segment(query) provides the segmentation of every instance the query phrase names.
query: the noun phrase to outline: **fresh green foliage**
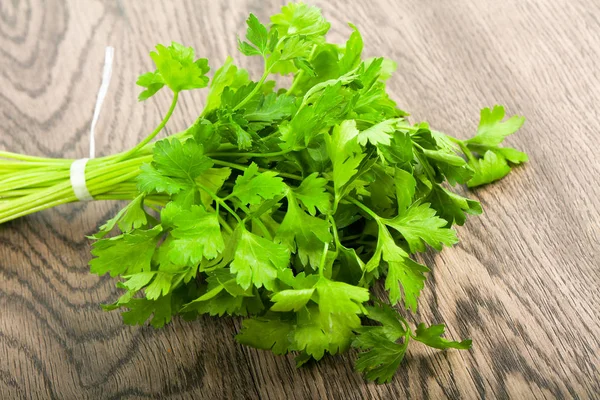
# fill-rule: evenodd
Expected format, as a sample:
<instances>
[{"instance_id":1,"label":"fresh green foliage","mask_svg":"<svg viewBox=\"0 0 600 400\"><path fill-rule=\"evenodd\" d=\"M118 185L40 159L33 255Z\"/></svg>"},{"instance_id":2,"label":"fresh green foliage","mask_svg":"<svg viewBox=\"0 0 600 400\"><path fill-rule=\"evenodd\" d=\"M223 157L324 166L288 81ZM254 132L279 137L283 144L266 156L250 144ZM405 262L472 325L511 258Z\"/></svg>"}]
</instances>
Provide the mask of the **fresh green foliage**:
<instances>
[{"instance_id":1,"label":"fresh green foliage","mask_svg":"<svg viewBox=\"0 0 600 400\"><path fill-rule=\"evenodd\" d=\"M207 86L209 78L204 75L209 71L208 60L203 58L194 60L195 56L194 50L190 47L185 47L180 44L173 42L170 46L156 45L156 51L151 52L150 55L156 66L157 70L153 72L149 72L140 76L137 82L138 85L146 88L139 96L139 100L145 100L152 96L164 86L168 86L173 92L202 88Z\"/></svg>"},{"instance_id":2,"label":"fresh green foliage","mask_svg":"<svg viewBox=\"0 0 600 400\"><path fill-rule=\"evenodd\" d=\"M410 124L385 90L395 64L382 58L362 59L363 40L357 27L350 24L350 37L343 47L325 41L330 26L318 9L302 4L288 4L266 26L252 13L248 19L245 37L237 42L242 54L264 59L263 75L255 81L229 57L212 77L205 109L187 130L169 137L139 151L147 155L139 170L132 202L100 228L94 239L92 272L122 277L117 285L125 293L107 309L125 308L124 322L140 325L149 319L158 328L178 314L189 320L202 314L244 316L243 327L237 338L240 343L281 354L296 353L298 365L347 350L351 345L360 350L356 366L370 381L389 382L405 356L410 342L417 341L435 348L469 349L471 341L454 342L443 338L444 325L411 327L403 314L416 311L430 269L415 260L414 254L458 243L452 226L465 224L467 214L481 214L481 204L449 190L457 184L477 186L503 178L514 165L527 161L526 154L500 144L523 125L523 118L515 116L504 121L504 107L483 108L477 133L469 140L460 140L431 129L427 123ZM175 103L179 91L208 86L206 59L195 60L194 50L174 43L167 47L160 45L150 54L158 70L142 75L137 83L144 88L139 99L147 99L166 85L174 92ZM371 287L382 281L388 294L385 305L372 296ZM279 88L268 78L273 74L291 75L291 86ZM155 134L165 125L169 113ZM402 312L392 307L400 303Z\"/></svg>"}]
</instances>

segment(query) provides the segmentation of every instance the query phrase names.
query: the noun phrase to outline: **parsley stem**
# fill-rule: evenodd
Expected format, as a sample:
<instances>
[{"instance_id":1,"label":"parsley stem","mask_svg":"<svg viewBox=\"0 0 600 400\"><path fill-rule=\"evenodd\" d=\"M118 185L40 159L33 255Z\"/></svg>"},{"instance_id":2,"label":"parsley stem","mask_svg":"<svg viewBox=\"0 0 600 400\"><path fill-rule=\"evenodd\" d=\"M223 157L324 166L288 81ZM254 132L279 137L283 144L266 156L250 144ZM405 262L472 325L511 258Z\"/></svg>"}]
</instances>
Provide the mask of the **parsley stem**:
<instances>
[{"instance_id":1,"label":"parsley stem","mask_svg":"<svg viewBox=\"0 0 600 400\"><path fill-rule=\"evenodd\" d=\"M174 90L174 95L170 107L165 116L158 126L154 130L154 131L143 140L139 143L133 148L121 155L116 161L120 161L127 158L131 155L135 153L142 148L152 140L157 134L161 132L169 120L176 106L178 100L179 92Z\"/></svg>"},{"instance_id":2,"label":"parsley stem","mask_svg":"<svg viewBox=\"0 0 600 400\"><path fill-rule=\"evenodd\" d=\"M255 221L258 226L269 240L273 240L273 238L269 231L260 218L250 217L253 221ZM250 209L244 205L240 203L240 207L245 214L246 212L246 217L244 221L249 217L251 213Z\"/></svg>"},{"instance_id":3,"label":"parsley stem","mask_svg":"<svg viewBox=\"0 0 600 400\"><path fill-rule=\"evenodd\" d=\"M474 163L477 161L470 150L468 148L464 143L463 141L459 140L458 140L454 142L457 143L467 158L470 162Z\"/></svg>"},{"instance_id":4,"label":"parsley stem","mask_svg":"<svg viewBox=\"0 0 600 400\"><path fill-rule=\"evenodd\" d=\"M220 223L227 232L227 233L231 234L233 233L233 229L231 228L227 222L222 216L218 216L218 219Z\"/></svg>"},{"instance_id":5,"label":"parsley stem","mask_svg":"<svg viewBox=\"0 0 600 400\"><path fill-rule=\"evenodd\" d=\"M328 215L327 218L331 224L331 228L333 232L335 247L335 256L336 260L339 253L339 247L342 246L338 233L337 226L335 220L335 219L332 215Z\"/></svg>"},{"instance_id":6,"label":"parsley stem","mask_svg":"<svg viewBox=\"0 0 600 400\"><path fill-rule=\"evenodd\" d=\"M273 137L281 134L280 130L278 129L272 133L266 136L261 138L260 140L264 142Z\"/></svg>"},{"instance_id":7,"label":"parsley stem","mask_svg":"<svg viewBox=\"0 0 600 400\"><path fill-rule=\"evenodd\" d=\"M351 235L345 236L340 238L341 241L350 241L362 238L363 234L354 234L356 235Z\"/></svg>"},{"instance_id":8,"label":"parsley stem","mask_svg":"<svg viewBox=\"0 0 600 400\"><path fill-rule=\"evenodd\" d=\"M0 151L0 158L19 160L26 161L36 162L53 163L61 163L70 162L73 160L62 159L46 158L27 155L3 151Z\"/></svg>"},{"instance_id":9,"label":"parsley stem","mask_svg":"<svg viewBox=\"0 0 600 400\"><path fill-rule=\"evenodd\" d=\"M324 277L324 268L327 256L328 249L329 247L329 243L324 243L323 253L320 260L319 267L319 273L320 277Z\"/></svg>"},{"instance_id":10,"label":"parsley stem","mask_svg":"<svg viewBox=\"0 0 600 400\"><path fill-rule=\"evenodd\" d=\"M254 96L261 88L264 82L268 76L270 72L270 67L266 69L266 58L263 57L265 62L265 70L262 76L253 89L244 99L233 108L233 112L239 109L244 106L247 102L251 100Z\"/></svg>"},{"instance_id":11,"label":"parsley stem","mask_svg":"<svg viewBox=\"0 0 600 400\"><path fill-rule=\"evenodd\" d=\"M263 157L274 157L282 155L289 153L293 151L293 149L287 149L282 151L267 153L261 153L239 152L231 152L209 153L205 155L212 157L256 157L254 158Z\"/></svg>"},{"instance_id":12,"label":"parsley stem","mask_svg":"<svg viewBox=\"0 0 600 400\"><path fill-rule=\"evenodd\" d=\"M350 202L358 207L372 217L377 221L379 221L380 217L373 211L361 202L354 198L349 196L346 196L349 202Z\"/></svg>"},{"instance_id":13,"label":"parsley stem","mask_svg":"<svg viewBox=\"0 0 600 400\"><path fill-rule=\"evenodd\" d=\"M213 199L216 202L232 215L236 219L239 224L243 223L240 217L228 206L224 200L220 198L217 194L212 191L205 186L197 182L196 181L197 186L204 191L210 195Z\"/></svg>"},{"instance_id":14,"label":"parsley stem","mask_svg":"<svg viewBox=\"0 0 600 400\"><path fill-rule=\"evenodd\" d=\"M228 162L215 159L212 159L213 163L217 165L226 166L235 169L244 171L248 168L247 167L242 165Z\"/></svg>"},{"instance_id":15,"label":"parsley stem","mask_svg":"<svg viewBox=\"0 0 600 400\"><path fill-rule=\"evenodd\" d=\"M240 164L232 163L215 159L212 159L213 163L217 165L226 166L230 167L234 169L245 171L248 167ZM276 172L279 176L288 178L290 179L302 181L304 179L298 175L285 173L265 168L259 168L259 171L263 172L270 171Z\"/></svg>"},{"instance_id":16,"label":"parsley stem","mask_svg":"<svg viewBox=\"0 0 600 400\"><path fill-rule=\"evenodd\" d=\"M292 84L288 90L285 92L291 94L298 84L305 73L305 69L301 69L298 74L294 77ZM315 53L318 45L314 44L308 58L308 62L310 63L310 62L314 56Z\"/></svg>"},{"instance_id":17,"label":"parsley stem","mask_svg":"<svg viewBox=\"0 0 600 400\"><path fill-rule=\"evenodd\" d=\"M232 229L227 222L218 212L218 207L216 211L217 213L219 222L227 232L227 233L231 234L233 231Z\"/></svg>"}]
</instances>

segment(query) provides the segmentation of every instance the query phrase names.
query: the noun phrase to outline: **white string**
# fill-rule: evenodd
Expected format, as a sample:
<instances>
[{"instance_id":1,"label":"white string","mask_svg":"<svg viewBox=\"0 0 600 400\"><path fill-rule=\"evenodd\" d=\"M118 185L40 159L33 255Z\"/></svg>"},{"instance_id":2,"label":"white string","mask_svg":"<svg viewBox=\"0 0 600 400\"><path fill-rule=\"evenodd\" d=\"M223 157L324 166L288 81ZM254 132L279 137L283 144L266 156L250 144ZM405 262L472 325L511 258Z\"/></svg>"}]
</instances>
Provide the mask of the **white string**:
<instances>
[{"instance_id":1,"label":"white string","mask_svg":"<svg viewBox=\"0 0 600 400\"><path fill-rule=\"evenodd\" d=\"M103 69L102 82L98 93L91 125L90 130L90 137L89 158L95 158L95 129L103 103L107 93L112 74L112 67L114 55L114 47L108 46L105 51L105 61Z\"/></svg>"},{"instance_id":2,"label":"white string","mask_svg":"<svg viewBox=\"0 0 600 400\"><path fill-rule=\"evenodd\" d=\"M89 192L86 184L85 171L86 165L89 159L87 158L83 158L74 161L70 167L70 179L71 185L76 197L80 201L90 201L94 199Z\"/></svg>"},{"instance_id":3,"label":"white string","mask_svg":"<svg viewBox=\"0 0 600 400\"><path fill-rule=\"evenodd\" d=\"M108 46L105 51L105 60L103 70L101 85L98 92L92 120L90 130L89 158L84 158L76 160L70 165L70 179L71 185L76 197L80 201L89 201L93 199L86 185L85 170L88 160L95 157L95 129L103 103L107 93L112 74L112 67L114 55L114 47Z\"/></svg>"}]
</instances>

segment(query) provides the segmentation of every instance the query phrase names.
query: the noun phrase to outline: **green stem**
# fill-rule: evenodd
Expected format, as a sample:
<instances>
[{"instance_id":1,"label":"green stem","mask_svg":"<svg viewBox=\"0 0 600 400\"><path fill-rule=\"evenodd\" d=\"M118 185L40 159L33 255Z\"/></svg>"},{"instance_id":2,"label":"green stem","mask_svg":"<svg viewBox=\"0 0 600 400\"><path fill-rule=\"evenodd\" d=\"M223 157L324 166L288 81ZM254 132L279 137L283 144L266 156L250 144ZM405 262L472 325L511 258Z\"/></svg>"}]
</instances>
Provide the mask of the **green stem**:
<instances>
[{"instance_id":1,"label":"green stem","mask_svg":"<svg viewBox=\"0 0 600 400\"><path fill-rule=\"evenodd\" d=\"M287 149L282 151L267 153L261 153L239 152L231 152L211 153L205 154L209 157L256 157L254 158L263 157L275 157L289 153L293 151L293 149Z\"/></svg>"},{"instance_id":2,"label":"green stem","mask_svg":"<svg viewBox=\"0 0 600 400\"><path fill-rule=\"evenodd\" d=\"M260 216L259 218L255 218L250 216L251 212L245 205L241 204L239 206L246 214L246 218L243 220L247 220L248 217L254 221L256 222L256 223L263 232L267 239L272 240L273 238L272 236L264 224L260 219Z\"/></svg>"},{"instance_id":3,"label":"green stem","mask_svg":"<svg viewBox=\"0 0 600 400\"><path fill-rule=\"evenodd\" d=\"M245 105L261 88L264 82L268 76L270 72L270 68L266 68L266 64L267 62L265 58L264 57L265 69L265 70L261 78L254 88L253 89L247 97L245 98L233 108L233 112L239 109Z\"/></svg>"},{"instance_id":4,"label":"green stem","mask_svg":"<svg viewBox=\"0 0 600 400\"><path fill-rule=\"evenodd\" d=\"M373 211L365 205L356 199L353 198L349 196L346 196L346 199L351 203L355 205L379 222L381 218Z\"/></svg>"},{"instance_id":5,"label":"green stem","mask_svg":"<svg viewBox=\"0 0 600 400\"><path fill-rule=\"evenodd\" d=\"M320 277L324 277L324 268L326 260L328 250L329 246L329 242L324 244L323 253L320 260L319 267L319 273Z\"/></svg>"},{"instance_id":6,"label":"green stem","mask_svg":"<svg viewBox=\"0 0 600 400\"><path fill-rule=\"evenodd\" d=\"M352 235L341 237L340 240L343 241L350 241L362 238L363 234L354 234L356 235Z\"/></svg>"},{"instance_id":7,"label":"green stem","mask_svg":"<svg viewBox=\"0 0 600 400\"><path fill-rule=\"evenodd\" d=\"M463 141L456 139L455 143L457 143L467 158L470 162L474 163L477 161L470 150L464 143Z\"/></svg>"},{"instance_id":8,"label":"green stem","mask_svg":"<svg viewBox=\"0 0 600 400\"><path fill-rule=\"evenodd\" d=\"M220 223L227 232L227 233L232 234L233 232L232 228L229 225L225 219L220 215L219 214L218 219Z\"/></svg>"},{"instance_id":9,"label":"green stem","mask_svg":"<svg viewBox=\"0 0 600 400\"><path fill-rule=\"evenodd\" d=\"M116 160L120 161L127 158L131 155L135 153L142 148L152 140L165 126L169 120L176 106L178 100L179 92L175 91L170 107L167 113L159 125L155 129L152 133L139 143L133 148L121 155L122 156Z\"/></svg>"},{"instance_id":10,"label":"green stem","mask_svg":"<svg viewBox=\"0 0 600 400\"><path fill-rule=\"evenodd\" d=\"M279 128L272 133L266 136L261 138L260 140L264 142L271 138L275 136L280 135L280 133Z\"/></svg>"},{"instance_id":11,"label":"green stem","mask_svg":"<svg viewBox=\"0 0 600 400\"><path fill-rule=\"evenodd\" d=\"M291 86L290 87L286 92L291 94L296 87L300 81L300 79L304 76L305 70L303 69L295 76ZM311 53L310 52L308 59L309 63L311 61L317 48L316 44L312 46Z\"/></svg>"},{"instance_id":12,"label":"green stem","mask_svg":"<svg viewBox=\"0 0 600 400\"><path fill-rule=\"evenodd\" d=\"M236 219L239 224L242 224L242 221L240 217L228 206L224 200L220 198L217 194L212 191L205 186L197 182L196 181L197 186L204 191L210 195L213 199L216 202L232 215Z\"/></svg>"},{"instance_id":13,"label":"green stem","mask_svg":"<svg viewBox=\"0 0 600 400\"><path fill-rule=\"evenodd\" d=\"M213 159L213 163L217 165L226 166L231 168L240 170L244 171L249 167L244 165ZM269 171L276 172L279 176L295 180L301 181L304 179L298 175L285 173L265 168L259 168L259 172L265 172Z\"/></svg>"},{"instance_id":14,"label":"green stem","mask_svg":"<svg viewBox=\"0 0 600 400\"><path fill-rule=\"evenodd\" d=\"M339 253L339 247L342 246L338 233L337 226L334 218L332 215L328 215L327 217L331 225L332 231L333 231L334 241L336 247L335 252L335 257L336 259Z\"/></svg>"},{"instance_id":15,"label":"green stem","mask_svg":"<svg viewBox=\"0 0 600 400\"><path fill-rule=\"evenodd\" d=\"M46 162L46 163L50 162L57 163L72 162L73 160L64 159L60 159L46 158L27 155L3 151L0 151L0 158L12 159L25 161L38 162Z\"/></svg>"}]
</instances>

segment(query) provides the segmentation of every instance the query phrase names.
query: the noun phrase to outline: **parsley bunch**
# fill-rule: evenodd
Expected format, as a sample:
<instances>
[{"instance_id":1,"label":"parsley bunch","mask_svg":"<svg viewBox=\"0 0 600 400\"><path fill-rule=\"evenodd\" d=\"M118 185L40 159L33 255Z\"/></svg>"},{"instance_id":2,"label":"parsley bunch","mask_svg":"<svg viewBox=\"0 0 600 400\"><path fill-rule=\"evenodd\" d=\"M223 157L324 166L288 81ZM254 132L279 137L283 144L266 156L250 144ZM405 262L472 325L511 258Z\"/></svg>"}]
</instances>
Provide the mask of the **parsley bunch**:
<instances>
[{"instance_id":1,"label":"parsley bunch","mask_svg":"<svg viewBox=\"0 0 600 400\"><path fill-rule=\"evenodd\" d=\"M525 121L516 115L504 121L503 107L483 108L476 136L463 141L431 129L426 123L411 124L387 93L385 84L396 64L383 58L362 59L363 40L357 28L351 24L352 33L344 46L328 43L324 37L330 27L317 8L290 3L265 26L251 13L246 34L238 43L241 54L263 58L265 71L256 82L229 57L209 81L207 59L196 59L193 49L174 43L150 53L157 70L141 75L136 83L144 88L139 100L146 100L166 87L174 94L171 106L160 125L135 148L120 154L93 160L88 168L88 187L96 198L133 200L94 235L92 273L121 278L116 285L125 292L114 304L103 306L107 310L124 308L123 319L128 325L149 322L158 329L177 315L190 320L202 314L246 316L237 339L242 344L283 354L294 352L298 365L356 347L359 351L356 366L371 381L390 382L412 340L437 348L469 349L471 340L456 342L442 338L444 325L413 327L395 305L415 313L428 268L410 257L431 247L438 251L457 242L453 224L463 225L467 214L481 214L481 204L448 190L457 183L475 187L503 178L513 166L527 160L526 154L500 144ZM73 201L69 186L60 180L71 160L45 160L1 152L0 174L8 164L21 164L41 188L0 204L0 222L35 211L46 204L34 196L43 191L64 202ZM187 130L151 144L151 140L164 128L176 106L180 91L208 87L208 97L202 114ZM382 280L388 293L385 303L375 299L368 289ZM290 88L277 88L272 74L293 75ZM11 179L0 182L0 195L16 190Z\"/></svg>"}]
</instances>

